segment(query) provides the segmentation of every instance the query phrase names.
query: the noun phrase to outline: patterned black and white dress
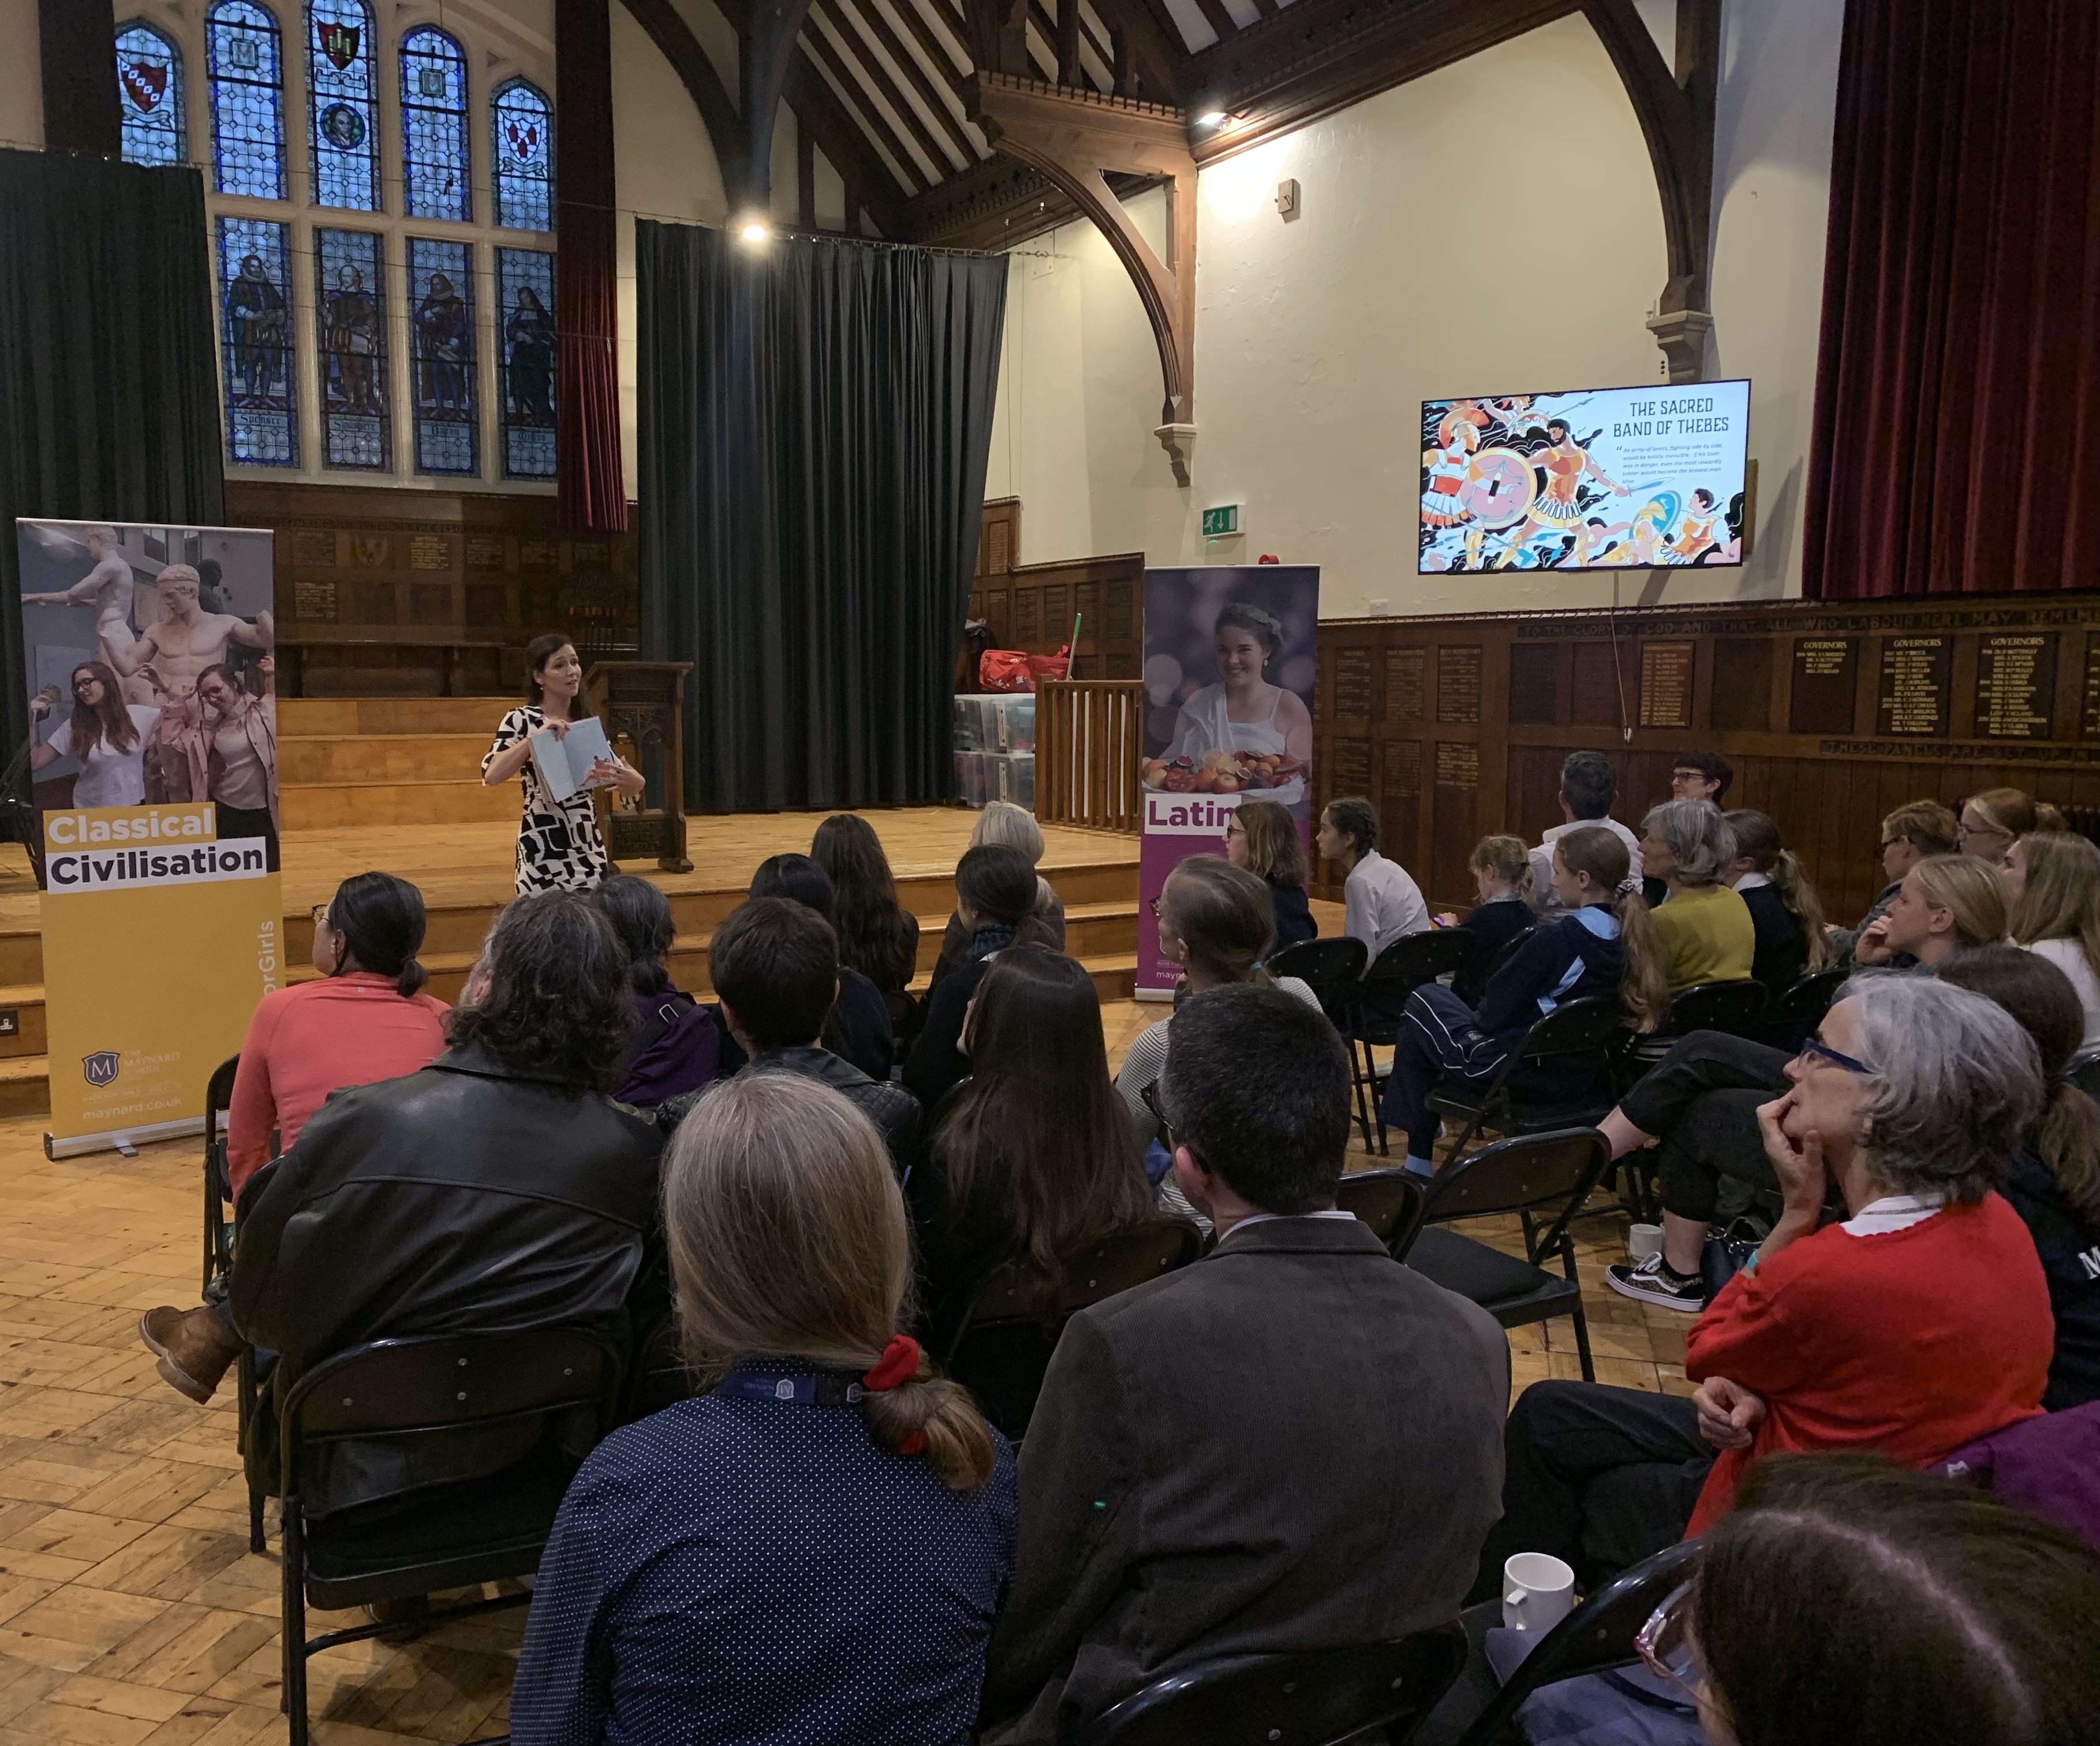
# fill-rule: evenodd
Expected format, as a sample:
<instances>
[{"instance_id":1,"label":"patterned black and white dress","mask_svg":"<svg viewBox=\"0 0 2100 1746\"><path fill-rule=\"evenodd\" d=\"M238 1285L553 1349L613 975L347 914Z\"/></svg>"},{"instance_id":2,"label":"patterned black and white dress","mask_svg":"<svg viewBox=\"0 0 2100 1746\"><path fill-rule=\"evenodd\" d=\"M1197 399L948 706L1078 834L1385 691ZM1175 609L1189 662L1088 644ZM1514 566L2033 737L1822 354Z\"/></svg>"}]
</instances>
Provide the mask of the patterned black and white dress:
<instances>
[{"instance_id":1,"label":"patterned black and white dress","mask_svg":"<svg viewBox=\"0 0 2100 1746\"><path fill-rule=\"evenodd\" d=\"M516 851L515 889L519 895L554 890L588 890L604 881L612 870L597 823L591 789L580 789L564 801L556 802L546 790L534 762L528 758L520 771L523 811ZM484 776L495 760L546 726L547 718L540 706L528 705L513 709L504 717L481 767Z\"/></svg>"}]
</instances>

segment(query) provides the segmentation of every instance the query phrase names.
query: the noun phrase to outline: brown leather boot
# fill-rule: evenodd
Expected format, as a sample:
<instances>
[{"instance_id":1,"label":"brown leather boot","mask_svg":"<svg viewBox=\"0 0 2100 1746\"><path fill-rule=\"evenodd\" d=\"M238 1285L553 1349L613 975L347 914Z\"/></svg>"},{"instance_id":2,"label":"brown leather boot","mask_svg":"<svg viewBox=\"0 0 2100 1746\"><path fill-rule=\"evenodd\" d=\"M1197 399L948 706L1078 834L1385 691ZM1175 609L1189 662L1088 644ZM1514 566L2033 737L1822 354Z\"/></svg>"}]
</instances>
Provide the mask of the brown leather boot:
<instances>
[{"instance_id":1,"label":"brown leather boot","mask_svg":"<svg viewBox=\"0 0 2100 1746\"><path fill-rule=\"evenodd\" d=\"M157 1371L161 1378L188 1398L199 1403L209 1403L224 1374L240 1355L244 1344L223 1317L207 1305L186 1311L163 1305L142 1316L139 1330L143 1343L158 1358Z\"/></svg>"}]
</instances>

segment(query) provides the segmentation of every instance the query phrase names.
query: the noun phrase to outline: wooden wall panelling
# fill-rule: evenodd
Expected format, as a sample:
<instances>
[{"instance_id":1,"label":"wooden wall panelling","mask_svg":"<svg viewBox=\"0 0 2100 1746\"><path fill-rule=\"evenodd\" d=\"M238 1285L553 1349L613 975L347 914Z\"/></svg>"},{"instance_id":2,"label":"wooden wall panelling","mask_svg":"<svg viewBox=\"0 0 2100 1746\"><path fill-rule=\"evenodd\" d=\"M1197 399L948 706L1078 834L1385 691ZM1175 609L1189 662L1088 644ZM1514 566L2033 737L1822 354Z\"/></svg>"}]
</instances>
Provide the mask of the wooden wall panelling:
<instances>
[{"instance_id":1,"label":"wooden wall panelling","mask_svg":"<svg viewBox=\"0 0 2100 1746\"><path fill-rule=\"evenodd\" d=\"M1145 556L1141 552L1023 565L1020 564L1021 501L1003 497L985 504L968 617L986 621L993 647L1052 655L1070 641L1075 612L1082 625L1070 678L1131 682L1141 676Z\"/></svg>"}]
</instances>

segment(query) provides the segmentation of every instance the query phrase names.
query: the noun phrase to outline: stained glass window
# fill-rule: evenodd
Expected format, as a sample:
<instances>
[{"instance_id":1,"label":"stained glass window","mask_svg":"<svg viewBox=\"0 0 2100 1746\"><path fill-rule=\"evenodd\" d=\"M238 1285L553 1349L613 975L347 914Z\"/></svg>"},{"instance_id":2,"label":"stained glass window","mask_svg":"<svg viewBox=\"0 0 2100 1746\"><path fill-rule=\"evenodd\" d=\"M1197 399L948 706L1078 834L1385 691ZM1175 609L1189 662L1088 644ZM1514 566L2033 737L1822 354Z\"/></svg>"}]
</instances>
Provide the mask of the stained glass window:
<instances>
[{"instance_id":1,"label":"stained glass window","mask_svg":"<svg viewBox=\"0 0 2100 1746\"><path fill-rule=\"evenodd\" d=\"M474 475L479 471L471 246L466 243L410 237L408 241L408 282L415 365L415 451L417 471L430 474Z\"/></svg>"},{"instance_id":2,"label":"stained glass window","mask_svg":"<svg viewBox=\"0 0 2100 1746\"><path fill-rule=\"evenodd\" d=\"M555 475L556 333L554 254L500 247L496 250L499 307L503 471L506 477L552 480Z\"/></svg>"},{"instance_id":3,"label":"stained glass window","mask_svg":"<svg viewBox=\"0 0 2100 1746\"><path fill-rule=\"evenodd\" d=\"M276 16L254 0L217 0L206 15L207 68L212 124L215 188L218 193L281 200L286 197L285 152L282 107L282 64L280 38Z\"/></svg>"},{"instance_id":4,"label":"stained glass window","mask_svg":"<svg viewBox=\"0 0 2100 1746\"><path fill-rule=\"evenodd\" d=\"M121 155L125 161L148 166L180 163L186 158L182 57L169 38L143 20L135 20L118 28L116 40L116 58L121 122Z\"/></svg>"},{"instance_id":5,"label":"stained glass window","mask_svg":"<svg viewBox=\"0 0 2100 1746\"><path fill-rule=\"evenodd\" d=\"M467 115L467 62L461 46L448 35L425 26L409 32L402 40L401 59L405 211L408 215L467 221L471 218Z\"/></svg>"},{"instance_id":6,"label":"stained glass window","mask_svg":"<svg viewBox=\"0 0 2100 1746\"><path fill-rule=\"evenodd\" d=\"M381 211L378 174L375 64L371 11L362 0L307 0L309 103L315 199L318 205L364 211Z\"/></svg>"},{"instance_id":7,"label":"stained glass window","mask_svg":"<svg viewBox=\"0 0 2100 1746\"><path fill-rule=\"evenodd\" d=\"M390 466L390 451L382 238L377 234L315 228L312 233L315 250L316 329L320 338L323 464L327 466L384 471Z\"/></svg>"},{"instance_id":8,"label":"stained glass window","mask_svg":"<svg viewBox=\"0 0 2100 1746\"><path fill-rule=\"evenodd\" d=\"M298 464L288 256L288 226L270 221L222 216L217 221L222 305L222 340L225 378L226 427L229 461L242 464L292 466Z\"/></svg>"},{"instance_id":9,"label":"stained glass window","mask_svg":"<svg viewBox=\"0 0 2100 1746\"><path fill-rule=\"evenodd\" d=\"M554 230L552 192L552 111L547 95L528 81L517 77L496 88L492 101L492 157L496 224L505 228L550 232Z\"/></svg>"}]
</instances>

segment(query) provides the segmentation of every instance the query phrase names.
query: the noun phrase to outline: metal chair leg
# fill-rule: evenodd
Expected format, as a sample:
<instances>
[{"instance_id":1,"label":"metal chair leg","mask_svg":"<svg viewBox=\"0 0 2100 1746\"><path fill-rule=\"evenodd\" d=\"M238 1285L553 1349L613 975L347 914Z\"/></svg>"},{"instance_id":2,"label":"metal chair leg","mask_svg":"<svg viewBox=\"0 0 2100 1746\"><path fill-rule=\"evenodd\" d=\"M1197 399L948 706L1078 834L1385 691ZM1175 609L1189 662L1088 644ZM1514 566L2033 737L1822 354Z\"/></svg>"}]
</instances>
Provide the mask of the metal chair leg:
<instances>
[{"instance_id":1,"label":"metal chair leg","mask_svg":"<svg viewBox=\"0 0 2100 1746\"><path fill-rule=\"evenodd\" d=\"M1596 1380L1586 1317L1579 1293L1579 1281L1572 1235L1564 1230L1560 1245L1565 1275L1577 1289L1572 1318L1573 1321L1582 1378L1586 1381L1594 1383Z\"/></svg>"},{"instance_id":2,"label":"metal chair leg","mask_svg":"<svg viewBox=\"0 0 2100 1746\"><path fill-rule=\"evenodd\" d=\"M284 1662L281 1706L287 1717L289 1746L308 1746L302 1522L298 1498L288 1495L284 1500L281 1531L283 1587L281 1638Z\"/></svg>"},{"instance_id":3,"label":"metal chair leg","mask_svg":"<svg viewBox=\"0 0 2100 1746\"><path fill-rule=\"evenodd\" d=\"M1368 1131L1365 1136L1366 1150L1374 1150L1379 1156L1388 1156L1388 1132L1379 1095L1372 1046L1368 1040L1359 1037L1352 1040L1351 1064L1360 1107L1368 1110L1375 1123L1376 1138L1374 1147ZM1356 1050L1361 1048L1361 1075L1357 1075L1358 1060Z\"/></svg>"}]
</instances>

